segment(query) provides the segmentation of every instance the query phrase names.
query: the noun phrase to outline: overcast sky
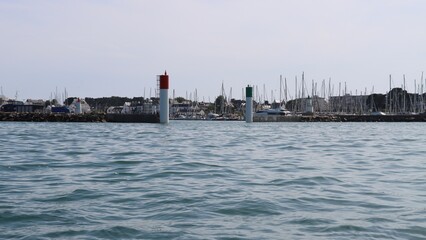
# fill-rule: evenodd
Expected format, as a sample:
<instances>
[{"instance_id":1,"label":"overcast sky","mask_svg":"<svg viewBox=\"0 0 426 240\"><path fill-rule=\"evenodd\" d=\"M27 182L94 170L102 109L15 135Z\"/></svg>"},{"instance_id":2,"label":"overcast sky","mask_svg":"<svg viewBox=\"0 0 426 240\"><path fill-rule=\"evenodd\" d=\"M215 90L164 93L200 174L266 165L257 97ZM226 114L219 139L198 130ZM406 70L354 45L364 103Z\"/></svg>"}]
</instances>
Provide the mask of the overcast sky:
<instances>
[{"instance_id":1,"label":"overcast sky","mask_svg":"<svg viewBox=\"0 0 426 240\"><path fill-rule=\"evenodd\" d=\"M414 78L419 82L426 65L426 1L420 0L212 0L140 0L128 1L99 0L41 1L0 0L0 83L6 96L14 98L17 90L19 99L36 98L48 99L56 89L61 93L65 87L70 96L88 97L119 96L149 96L150 90L156 87L156 76L167 70L170 76L170 88L175 90L176 96L188 97L197 89L199 99L212 100L220 93L223 81L227 95L232 88L232 98L242 98L242 88L249 84L258 86L261 93L264 85L269 96L272 89L278 97L280 74L287 79L290 95L294 96L295 76L301 82L301 74L305 72L306 85L310 92L312 79L318 82L318 92L323 79L330 79L337 95L339 82L346 82L348 91L373 91L383 93L389 89L389 73L393 78L393 86L402 86L402 75L406 73L407 89L412 92L414 88Z\"/></svg>"}]
</instances>

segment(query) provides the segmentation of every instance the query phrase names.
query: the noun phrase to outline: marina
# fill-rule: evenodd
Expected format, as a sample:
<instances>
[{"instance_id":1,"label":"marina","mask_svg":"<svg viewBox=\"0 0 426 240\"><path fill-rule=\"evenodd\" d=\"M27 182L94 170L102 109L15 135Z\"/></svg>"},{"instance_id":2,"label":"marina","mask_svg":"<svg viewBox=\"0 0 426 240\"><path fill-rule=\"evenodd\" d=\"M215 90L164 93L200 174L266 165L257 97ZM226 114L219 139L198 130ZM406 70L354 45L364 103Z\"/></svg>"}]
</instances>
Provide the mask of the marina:
<instances>
[{"instance_id":1,"label":"marina","mask_svg":"<svg viewBox=\"0 0 426 240\"><path fill-rule=\"evenodd\" d=\"M244 95L246 100L240 100L228 97L225 93L223 82L221 93L213 103L198 102L196 97L192 100L173 96L169 98L169 75L165 72L157 77L157 87L155 97L149 98L132 98L137 100L129 102L123 102L123 106L112 106L107 103L98 103L95 99L73 98L67 98L62 106L57 100L45 102L41 100L28 100L24 102L6 98L2 93L0 103L0 121L29 121L38 122L42 121L65 122L103 122L156 123L168 124L170 120L199 120L222 121L271 122L425 122L426 95L423 91L423 73L418 93L409 93L403 88L391 88L387 94L375 94L353 95L346 93L346 84L341 96L332 96L333 91L329 81L328 98L325 89L325 80L322 85L322 97L316 90L316 83L312 82L312 95L306 95L307 90L304 81L304 72L302 76L302 89L296 94L299 98L287 100L288 96L287 81L280 76L280 89L279 100L274 100L271 92L271 101L266 100L260 101L267 95L258 95L257 86L247 86ZM91 107L88 103L103 107L99 109ZM341 91L339 83L339 92Z\"/></svg>"},{"instance_id":2,"label":"marina","mask_svg":"<svg viewBox=\"0 0 426 240\"><path fill-rule=\"evenodd\" d=\"M116 114L94 113L81 115L69 114L36 113L8 113L0 112L0 121L7 121L11 122L15 121L22 122L101 122L132 123L159 123L159 115L151 114ZM256 122L426 122L426 114L419 114L415 115L290 115L286 116L280 115L263 115L253 116L253 121ZM244 119L232 118L227 118L219 116L213 119L185 119L187 121L210 121L214 122L219 121L245 121ZM171 119L174 121L179 121L184 119Z\"/></svg>"}]
</instances>

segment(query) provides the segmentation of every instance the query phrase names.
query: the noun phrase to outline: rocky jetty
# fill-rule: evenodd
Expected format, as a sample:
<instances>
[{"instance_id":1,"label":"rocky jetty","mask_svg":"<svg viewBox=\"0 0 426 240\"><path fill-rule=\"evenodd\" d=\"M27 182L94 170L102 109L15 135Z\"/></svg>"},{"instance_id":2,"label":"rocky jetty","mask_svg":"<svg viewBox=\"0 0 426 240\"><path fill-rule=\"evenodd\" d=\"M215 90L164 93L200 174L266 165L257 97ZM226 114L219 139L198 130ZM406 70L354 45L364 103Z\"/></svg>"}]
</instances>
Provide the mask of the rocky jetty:
<instances>
[{"instance_id":1,"label":"rocky jetty","mask_svg":"<svg viewBox=\"0 0 426 240\"><path fill-rule=\"evenodd\" d=\"M302 122L426 122L426 114L419 114L417 115L324 115L302 116L301 119Z\"/></svg>"},{"instance_id":2,"label":"rocky jetty","mask_svg":"<svg viewBox=\"0 0 426 240\"><path fill-rule=\"evenodd\" d=\"M103 113L77 114L51 113L27 113L5 112L0 112L0 121L11 121L34 122L158 122L158 115L153 115L152 117L148 117L140 115L119 115L120 118L114 117L107 117L107 114ZM254 122L426 122L426 113L413 115L332 115L334 114L326 115L315 115L293 116L278 116L254 117Z\"/></svg>"},{"instance_id":3,"label":"rocky jetty","mask_svg":"<svg viewBox=\"0 0 426 240\"><path fill-rule=\"evenodd\" d=\"M426 114L408 115L341 115L330 114L326 115L313 115L291 116L260 116L254 117L254 122L426 122Z\"/></svg>"},{"instance_id":4,"label":"rocky jetty","mask_svg":"<svg viewBox=\"0 0 426 240\"><path fill-rule=\"evenodd\" d=\"M409 114L405 115L337 115L336 117L340 119L341 122L426 122L426 114L408 115Z\"/></svg>"},{"instance_id":5,"label":"rocky jetty","mask_svg":"<svg viewBox=\"0 0 426 240\"><path fill-rule=\"evenodd\" d=\"M160 123L160 119L159 114L106 114L106 121L109 122L129 123Z\"/></svg>"},{"instance_id":6,"label":"rocky jetty","mask_svg":"<svg viewBox=\"0 0 426 240\"><path fill-rule=\"evenodd\" d=\"M106 118L104 113L77 114L68 114L60 113L62 114L54 113L20 113L12 112L14 113L6 112L0 112L0 121L13 121L36 122L106 122Z\"/></svg>"},{"instance_id":7,"label":"rocky jetty","mask_svg":"<svg viewBox=\"0 0 426 240\"><path fill-rule=\"evenodd\" d=\"M304 115L306 116L301 116L301 121L304 122L341 122L341 119L335 115Z\"/></svg>"},{"instance_id":8,"label":"rocky jetty","mask_svg":"<svg viewBox=\"0 0 426 240\"><path fill-rule=\"evenodd\" d=\"M303 121L302 117L300 116L293 116L275 115L260 115L258 116L253 116L253 122L298 122Z\"/></svg>"}]
</instances>

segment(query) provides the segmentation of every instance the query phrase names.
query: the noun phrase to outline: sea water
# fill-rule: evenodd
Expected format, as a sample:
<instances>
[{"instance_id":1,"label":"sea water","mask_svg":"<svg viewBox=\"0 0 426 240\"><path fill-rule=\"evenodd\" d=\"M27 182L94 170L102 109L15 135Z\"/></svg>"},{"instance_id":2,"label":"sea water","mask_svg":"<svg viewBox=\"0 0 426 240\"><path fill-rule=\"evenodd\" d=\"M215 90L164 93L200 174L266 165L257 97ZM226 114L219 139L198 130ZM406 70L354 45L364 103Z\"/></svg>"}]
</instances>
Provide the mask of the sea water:
<instances>
[{"instance_id":1,"label":"sea water","mask_svg":"<svg viewBox=\"0 0 426 240\"><path fill-rule=\"evenodd\" d=\"M171 121L169 125L151 124L84 123L36 123L0 122L0 239L426 239L426 123L261 123L194 121Z\"/></svg>"}]
</instances>

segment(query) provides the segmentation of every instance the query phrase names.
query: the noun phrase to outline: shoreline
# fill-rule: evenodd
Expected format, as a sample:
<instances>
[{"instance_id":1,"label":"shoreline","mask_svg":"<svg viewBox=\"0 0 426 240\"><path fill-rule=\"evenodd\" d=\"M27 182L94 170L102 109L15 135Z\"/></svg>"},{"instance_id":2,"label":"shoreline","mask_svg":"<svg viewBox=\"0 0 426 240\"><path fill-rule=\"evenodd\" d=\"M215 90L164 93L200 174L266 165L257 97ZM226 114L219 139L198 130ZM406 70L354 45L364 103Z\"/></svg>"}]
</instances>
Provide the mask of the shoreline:
<instances>
[{"instance_id":1,"label":"shoreline","mask_svg":"<svg viewBox=\"0 0 426 240\"><path fill-rule=\"evenodd\" d=\"M411 115L344 115L338 114L299 116L267 116L260 119L254 119L254 122L426 122L426 114ZM103 113L78 114L50 113L27 113L5 112L0 112L0 121L34 122L127 122L125 121L112 121L107 118L107 114ZM198 120L201 121L210 121L208 120Z\"/></svg>"}]
</instances>

